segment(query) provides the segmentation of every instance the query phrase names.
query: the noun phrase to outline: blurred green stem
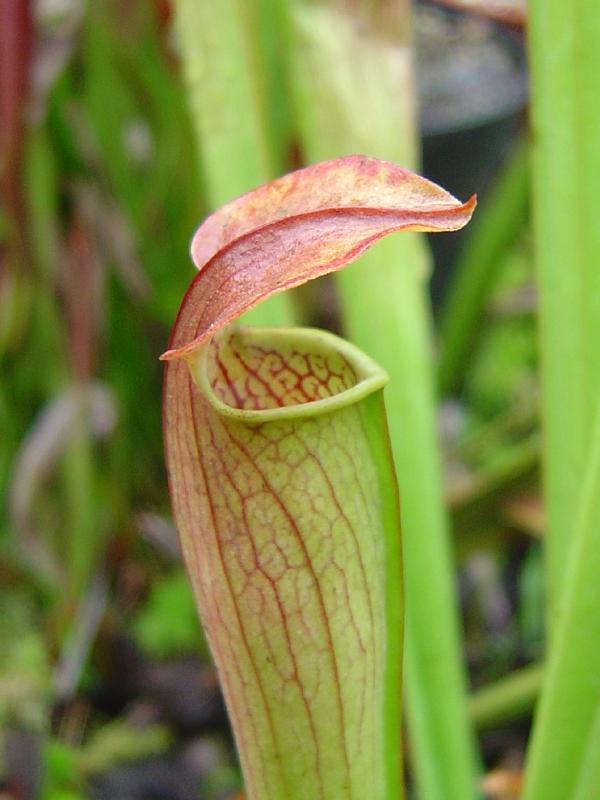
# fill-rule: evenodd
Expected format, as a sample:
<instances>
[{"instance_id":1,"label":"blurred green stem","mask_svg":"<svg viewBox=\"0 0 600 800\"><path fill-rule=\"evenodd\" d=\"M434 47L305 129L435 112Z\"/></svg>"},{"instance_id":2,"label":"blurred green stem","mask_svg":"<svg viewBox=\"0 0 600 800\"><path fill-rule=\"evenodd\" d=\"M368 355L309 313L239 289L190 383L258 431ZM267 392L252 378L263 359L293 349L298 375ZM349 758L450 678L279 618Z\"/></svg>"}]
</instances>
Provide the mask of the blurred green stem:
<instances>
[{"instance_id":1,"label":"blurred green stem","mask_svg":"<svg viewBox=\"0 0 600 800\"><path fill-rule=\"evenodd\" d=\"M476 217L468 235L467 243L456 265L456 272L443 306L440 329L440 343L439 382L441 395L445 395L460 388L464 378L469 356L473 348L484 313L487 300L504 261L504 256L513 244L525 221L529 190L529 149L527 143L521 142L516 148L504 170L499 177L492 196Z\"/></svg>"},{"instance_id":2,"label":"blurred green stem","mask_svg":"<svg viewBox=\"0 0 600 800\"><path fill-rule=\"evenodd\" d=\"M534 233L539 289L539 307L542 365L542 411L545 428L544 461L548 527L547 546L549 621L558 605L564 583L564 569L572 539L572 521L576 515L581 477L585 466L595 406L600 390L600 271L597 264L600 251L600 228L598 222L600 179L600 105L598 101L598 76L600 72L600 17L596 0L531 0L530 9L529 42L532 83Z\"/></svg>"},{"instance_id":3,"label":"blurred green stem","mask_svg":"<svg viewBox=\"0 0 600 800\"><path fill-rule=\"evenodd\" d=\"M468 721L465 684L447 519L443 505L432 368L432 345L426 282L428 263L422 240L413 234L384 241L337 277L346 327L352 338L386 368L391 378L386 394L390 428L401 493L406 584L406 682L409 728L414 773L423 800L465 800L474 795L476 770L472 735ZM291 5L290 34L296 106L307 156L311 162L350 152L364 152L411 166L416 160L410 40L410 4L382 5L367 14L362 3L310 2L299 0Z\"/></svg>"},{"instance_id":4,"label":"blurred green stem","mask_svg":"<svg viewBox=\"0 0 600 800\"><path fill-rule=\"evenodd\" d=\"M69 585L68 600L75 602L80 598L86 586L98 554L100 537L98 531L100 523L97 518L94 500L94 472L92 444L88 421L87 399L83 387L78 387L73 389L79 393L77 408L73 416L69 443L65 451L64 472L68 531L66 561L69 573Z\"/></svg>"},{"instance_id":5,"label":"blurred green stem","mask_svg":"<svg viewBox=\"0 0 600 800\"><path fill-rule=\"evenodd\" d=\"M539 705L537 710L527 763L526 778L523 800L562 800L573 797L578 781L584 780L591 765L600 763L600 740L597 718L600 705L600 605L597 600L600 571L600 422L599 405L590 455L576 503L577 514L571 534L570 556L563 577L560 614L553 630ZM591 799L597 796L598 784L593 793L579 796Z\"/></svg>"},{"instance_id":6,"label":"blurred green stem","mask_svg":"<svg viewBox=\"0 0 600 800\"><path fill-rule=\"evenodd\" d=\"M211 210L256 186L273 178L282 169L283 155L277 151L276 140L268 125L270 104L267 89L268 74L260 42L261 21L268 10L266 3L255 0L225 0L215 3L192 0L176 0L174 5L182 59L208 202ZM267 326L288 324L293 322L289 295L278 295L263 303L245 317L245 321Z\"/></svg>"},{"instance_id":7,"label":"blurred green stem","mask_svg":"<svg viewBox=\"0 0 600 800\"><path fill-rule=\"evenodd\" d=\"M579 773L577 784L573 796L573 800L589 800L596 797L600 786L600 705L598 705L593 722Z\"/></svg>"},{"instance_id":8,"label":"blurred green stem","mask_svg":"<svg viewBox=\"0 0 600 800\"><path fill-rule=\"evenodd\" d=\"M469 704L469 710L473 724L479 729L489 729L516 720L530 713L538 696L543 676L543 664L534 663L517 670L489 685L481 688L472 694Z\"/></svg>"}]
</instances>

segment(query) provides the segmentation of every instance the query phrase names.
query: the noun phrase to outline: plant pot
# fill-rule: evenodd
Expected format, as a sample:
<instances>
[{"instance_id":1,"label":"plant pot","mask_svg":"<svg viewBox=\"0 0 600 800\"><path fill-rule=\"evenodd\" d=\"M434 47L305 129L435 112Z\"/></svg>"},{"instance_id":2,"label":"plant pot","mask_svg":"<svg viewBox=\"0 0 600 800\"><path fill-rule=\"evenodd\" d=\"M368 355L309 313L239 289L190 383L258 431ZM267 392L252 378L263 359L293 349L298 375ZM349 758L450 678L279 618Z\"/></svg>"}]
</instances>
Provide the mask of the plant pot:
<instances>
[{"instance_id":1,"label":"plant pot","mask_svg":"<svg viewBox=\"0 0 600 800\"><path fill-rule=\"evenodd\" d=\"M527 100L527 69L523 43L517 35L497 23L461 12L451 11L420 2L415 13L415 34L423 156L423 172L428 178L449 188L456 196L465 198L475 193L483 200L521 125ZM435 305L441 300L451 274L453 263L468 231L430 239L435 265L432 281L432 294Z\"/></svg>"}]
</instances>

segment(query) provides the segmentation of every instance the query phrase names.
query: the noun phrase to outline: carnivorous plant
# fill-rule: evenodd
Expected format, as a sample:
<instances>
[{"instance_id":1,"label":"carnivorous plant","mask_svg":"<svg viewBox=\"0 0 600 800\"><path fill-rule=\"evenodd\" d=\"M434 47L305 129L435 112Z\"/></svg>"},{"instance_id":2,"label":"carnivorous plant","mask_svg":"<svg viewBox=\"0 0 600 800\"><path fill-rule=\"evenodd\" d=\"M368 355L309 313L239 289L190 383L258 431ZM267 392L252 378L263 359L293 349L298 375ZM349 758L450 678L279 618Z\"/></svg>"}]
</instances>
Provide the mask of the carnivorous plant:
<instances>
[{"instance_id":1,"label":"carnivorous plant","mask_svg":"<svg viewBox=\"0 0 600 800\"><path fill-rule=\"evenodd\" d=\"M393 164L362 156L349 156L310 166L260 187L222 207L202 224L192 241L192 257L199 271L181 304L167 353L164 402L165 445L172 501L183 552L200 613L219 674L236 739L249 800L357 800L368 795L371 800L389 800L402 797L400 713L402 642L401 552L397 492L382 395L387 376L367 355L331 333L309 329L262 329L236 326L237 316L269 296L345 266L382 237L398 231L451 231L468 223L476 200L463 204L436 185Z\"/></svg>"}]
</instances>

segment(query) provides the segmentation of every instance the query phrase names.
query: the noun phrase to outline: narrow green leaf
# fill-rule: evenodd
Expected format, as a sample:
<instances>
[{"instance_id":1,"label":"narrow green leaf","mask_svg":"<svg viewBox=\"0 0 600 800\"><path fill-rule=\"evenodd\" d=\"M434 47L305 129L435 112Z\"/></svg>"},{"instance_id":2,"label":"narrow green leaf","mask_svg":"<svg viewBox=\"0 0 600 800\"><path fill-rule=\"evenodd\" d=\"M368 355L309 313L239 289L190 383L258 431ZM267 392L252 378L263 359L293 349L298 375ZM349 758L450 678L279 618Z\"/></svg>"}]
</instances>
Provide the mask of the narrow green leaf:
<instances>
[{"instance_id":1,"label":"narrow green leaf","mask_svg":"<svg viewBox=\"0 0 600 800\"><path fill-rule=\"evenodd\" d=\"M545 425L544 458L545 491L548 523L547 548L549 623L559 606L581 476L585 466L600 385L600 271L597 266L600 249L599 203L600 191L600 105L598 101L598 76L600 72L600 17L596 0L532 0L530 7L529 44L532 79L534 233L539 289L540 342L542 362L542 417Z\"/></svg>"},{"instance_id":2,"label":"narrow green leaf","mask_svg":"<svg viewBox=\"0 0 600 800\"><path fill-rule=\"evenodd\" d=\"M600 606L597 600L600 576L600 417L599 409L588 462L577 499L577 515L571 533L570 557L562 580L561 613L557 616L550 645L540 701L537 711L527 763L523 800L561 800L574 797L577 784L589 786L586 776L600 760L600 737L597 732L600 703ZM596 784L593 793L579 796L594 800L598 789Z\"/></svg>"},{"instance_id":3,"label":"narrow green leaf","mask_svg":"<svg viewBox=\"0 0 600 800\"><path fill-rule=\"evenodd\" d=\"M527 143L520 143L498 180L488 204L481 210L456 266L456 272L443 306L440 327L439 387L442 395L461 388L468 363L477 335L483 328L482 322L486 309L486 304L504 260L525 222L529 192L529 155Z\"/></svg>"},{"instance_id":4,"label":"narrow green leaf","mask_svg":"<svg viewBox=\"0 0 600 800\"><path fill-rule=\"evenodd\" d=\"M597 795L600 784L600 704L596 710L595 716L588 739L583 760L579 770L577 784L573 796L573 800L589 800Z\"/></svg>"},{"instance_id":5,"label":"narrow green leaf","mask_svg":"<svg viewBox=\"0 0 600 800\"><path fill-rule=\"evenodd\" d=\"M535 663L514 671L490 685L483 686L471 695L469 709L473 721L477 728L482 729L492 728L520 718L529 715L539 694L543 673L543 664Z\"/></svg>"}]
</instances>

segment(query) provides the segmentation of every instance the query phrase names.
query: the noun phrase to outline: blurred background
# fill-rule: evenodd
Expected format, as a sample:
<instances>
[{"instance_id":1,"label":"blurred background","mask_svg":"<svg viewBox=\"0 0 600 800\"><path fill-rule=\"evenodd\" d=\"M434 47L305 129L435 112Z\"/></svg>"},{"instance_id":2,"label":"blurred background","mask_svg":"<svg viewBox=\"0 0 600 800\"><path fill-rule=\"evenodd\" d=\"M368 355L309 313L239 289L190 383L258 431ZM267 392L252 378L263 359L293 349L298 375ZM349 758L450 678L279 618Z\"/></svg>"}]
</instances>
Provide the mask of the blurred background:
<instances>
[{"instance_id":1,"label":"blurred background","mask_svg":"<svg viewBox=\"0 0 600 800\"><path fill-rule=\"evenodd\" d=\"M543 526L538 481L537 348L528 219L527 72L523 38L524 6L515 0L485 4L484 14L434 3L409 4L345 2L265 0L202 11L200 2L85 0L0 1L0 184L0 788L1 799L221 800L240 796L241 781L214 670L199 628L170 513L162 451L160 362L181 297L194 274L187 247L195 227L212 208L272 176L314 160L315 116L328 79L341 96L348 91L343 50L335 26L321 45L314 31L327 36L322 10L340 15L357 41L369 40L373 75L349 90L382 96L384 108L396 106L389 126L412 165L462 199L477 191L480 201L475 221L464 232L432 238L430 297L438 393L437 414L446 504L450 514L470 688L469 712L481 743L488 797L514 797L537 688L543 631L542 567L539 538ZM294 295L295 318L339 331L344 326L335 284L327 280ZM384 89L375 81L388 54L399 57L410 80ZM496 704L488 688L517 669L521 683L511 702ZM391 158L370 136L366 113L366 132L356 149ZM309 45L322 60L323 73L310 73Z\"/></svg>"}]
</instances>

